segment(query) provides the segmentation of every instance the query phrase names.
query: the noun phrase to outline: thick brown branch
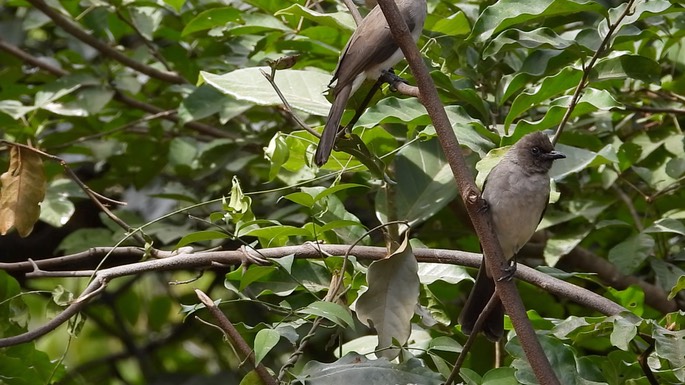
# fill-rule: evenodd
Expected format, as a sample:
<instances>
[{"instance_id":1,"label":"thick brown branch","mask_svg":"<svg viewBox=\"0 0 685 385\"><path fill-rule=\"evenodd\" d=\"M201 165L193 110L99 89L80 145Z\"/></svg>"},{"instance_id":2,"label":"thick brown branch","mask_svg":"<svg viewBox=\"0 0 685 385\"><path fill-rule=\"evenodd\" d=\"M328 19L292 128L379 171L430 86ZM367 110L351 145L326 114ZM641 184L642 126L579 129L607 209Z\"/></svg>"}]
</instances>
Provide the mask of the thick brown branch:
<instances>
[{"instance_id":1,"label":"thick brown branch","mask_svg":"<svg viewBox=\"0 0 685 385\"><path fill-rule=\"evenodd\" d=\"M520 339L522 347L539 382L548 385L555 385L559 382L537 338L534 330L528 318L520 296L513 281L509 280L502 280L505 268L508 264L505 260L491 224L489 213L479 210L481 198L473 177L467 165L459 144L440 99L438 93L406 24L400 14L396 4L391 0L379 0L378 2L387 20L394 38L402 50L418 83L422 101L430 116L460 191L469 215L483 247L484 254L488 256L485 261L496 282L496 289Z\"/></svg>"},{"instance_id":2,"label":"thick brown branch","mask_svg":"<svg viewBox=\"0 0 685 385\"><path fill-rule=\"evenodd\" d=\"M42 0L26 0L46 15L58 26L71 35L94 48L103 55L113 59L139 72L163 81L174 84L187 84L188 81L174 73L158 70L154 68L138 62L121 53L110 46L94 37L60 13L49 6Z\"/></svg>"}]
</instances>

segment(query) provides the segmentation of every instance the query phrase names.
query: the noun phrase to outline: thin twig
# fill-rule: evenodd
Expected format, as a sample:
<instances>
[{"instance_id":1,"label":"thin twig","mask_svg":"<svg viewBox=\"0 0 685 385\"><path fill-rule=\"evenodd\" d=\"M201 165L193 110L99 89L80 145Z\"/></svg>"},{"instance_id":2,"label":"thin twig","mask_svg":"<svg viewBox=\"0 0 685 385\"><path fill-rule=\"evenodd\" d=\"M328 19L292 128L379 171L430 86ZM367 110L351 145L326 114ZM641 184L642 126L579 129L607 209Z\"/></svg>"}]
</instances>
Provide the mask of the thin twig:
<instances>
[{"instance_id":1,"label":"thin twig","mask_svg":"<svg viewBox=\"0 0 685 385\"><path fill-rule=\"evenodd\" d=\"M132 29L141 40L148 48L153 56L165 67L167 71L171 72L172 71L171 67L152 42L146 38L136 25L128 18L122 13L120 8L114 4L115 12L120 19ZM133 7L128 9L134 9Z\"/></svg>"},{"instance_id":2,"label":"thin twig","mask_svg":"<svg viewBox=\"0 0 685 385\"><path fill-rule=\"evenodd\" d=\"M294 366L298 359L304 352L304 350L307 345L309 340L314 336L316 331L320 325L323 320L323 317L317 317L313 322L311 327L309 331L301 340L296 350L291 354L289 358L279 371L278 377L277 378L279 382L282 382L285 376L288 369Z\"/></svg>"},{"instance_id":3,"label":"thin twig","mask_svg":"<svg viewBox=\"0 0 685 385\"><path fill-rule=\"evenodd\" d=\"M233 346L249 361L264 384L269 385L278 385L279 382L271 375L262 363L257 363L254 352L242 337L239 332L225 315L207 295L199 289L195 289L196 294L200 300L207 308L212 315L218 322L220 328L225 332Z\"/></svg>"},{"instance_id":4,"label":"thin twig","mask_svg":"<svg viewBox=\"0 0 685 385\"><path fill-rule=\"evenodd\" d=\"M342 0L345 5L348 9L352 16L357 26L361 23L363 18L362 18L360 13L357 7L352 0Z\"/></svg>"},{"instance_id":5,"label":"thin twig","mask_svg":"<svg viewBox=\"0 0 685 385\"><path fill-rule=\"evenodd\" d=\"M283 103L286 110L290 115L295 122L302 128L313 135L320 138L321 135L315 130L310 127L299 118L294 112L291 106L275 82L275 76L276 70L272 68L272 74L268 74L265 70L259 69L262 74L272 86Z\"/></svg>"},{"instance_id":6,"label":"thin twig","mask_svg":"<svg viewBox=\"0 0 685 385\"><path fill-rule=\"evenodd\" d=\"M637 229L641 232L645 229L642 223L642 218L635 207L631 198L619 187L615 183L610 187L616 192L619 197L624 203L628 209L629 212L634 222Z\"/></svg>"},{"instance_id":7,"label":"thin twig","mask_svg":"<svg viewBox=\"0 0 685 385\"><path fill-rule=\"evenodd\" d=\"M472 331L458 356L452 371L446 381L444 385L451 385L459 374L460 370L471 347L475 341L479 331L481 331L484 324L488 316L495 308L495 307L500 305L500 301L496 292L494 292L479 316L475 323Z\"/></svg>"},{"instance_id":8,"label":"thin twig","mask_svg":"<svg viewBox=\"0 0 685 385\"><path fill-rule=\"evenodd\" d=\"M141 118L114 128L91 135L80 137L72 141L49 147L52 149L56 149L68 147L77 144L96 139L121 131L125 131L140 124L152 121L158 119L163 118L176 113L172 110L167 110L154 114L145 116Z\"/></svg>"},{"instance_id":9,"label":"thin twig","mask_svg":"<svg viewBox=\"0 0 685 385\"><path fill-rule=\"evenodd\" d=\"M615 23L609 25L606 35L595 53L588 64L583 66L583 74L581 80L577 86L567 109L552 139L552 143L556 144L565 127L570 117L581 97L582 92L588 84L588 80L592 69L598 60L605 52L608 48L611 39L615 30L620 24L623 19L634 12L632 8L636 0L630 0L626 3L626 7ZM607 25L609 21L607 17Z\"/></svg>"},{"instance_id":10,"label":"thin twig","mask_svg":"<svg viewBox=\"0 0 685 385\"><path fill-rule=\"evenodd\" d=\"M26 1L42 12L48 17L58 26L71 35L95 49L105 56L113 59L132 69L156 79L173 84L186 84L189 82L177 74L159 70L136 61L116 50L107 44L94 37L60 13L49 6L42 0L28 0Z\"/></svg>"},{"instance_id":11,"label":"thin twig","mask_svg":"<svg viewBox=\"0 0 685 385\"><path fill-rule=\"evenodd\" d=\"M108 207L103 204L103 201L106 202L119 205L126 205L126 203L114 200L106 197L92 190L83 182L79 178L62 158L44 152L40 150L26 145L0 140L0 143L3 143L9 146L16 146L33 152L37 154L59 163L70 177L103 212L113 221L125 230L132 233L132 236L140 243L145 244L146 242L144 238L129 225L114 214Z\"/></svg>"}]
</instances>

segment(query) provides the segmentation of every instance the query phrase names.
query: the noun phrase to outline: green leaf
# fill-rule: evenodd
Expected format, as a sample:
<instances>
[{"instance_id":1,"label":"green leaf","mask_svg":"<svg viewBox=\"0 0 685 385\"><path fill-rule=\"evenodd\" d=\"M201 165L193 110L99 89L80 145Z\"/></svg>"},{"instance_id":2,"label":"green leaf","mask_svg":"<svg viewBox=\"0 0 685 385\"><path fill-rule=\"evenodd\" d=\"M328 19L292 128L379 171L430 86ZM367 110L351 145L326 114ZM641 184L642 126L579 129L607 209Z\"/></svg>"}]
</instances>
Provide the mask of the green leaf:
<instances>
[{"instance_id":1,"label":"green leaf","mask_svg":"<svg viewBox=\"0 0 685 385\"><path fill-rule=\"evenodd\" d=\"M623 54L622 56L607 58L598 62L593 68L591 72L591 81L597 81L617 79L623 80L627 77L643 81L646 83L658 83L661 77L661 66L655 61L643 56L627 54Z\"/></svg>"},{"instance_id":2,"label":"green leaf","mask_svg":"<svg viewBox=\"0 0 685 385\"><path fill-rule=\"evenodd\" d=\"M654 239L650 236L646 234L638 234L630 237L615 246L609 250L608 257L609 261L615 265L622 274L630 275L635 272L652 253L655 245Z\"/></svg>"},{"instance_id":3,"label":"green leaf","mask_svg":"<svg viewBox=\"0 0 685 385\"><path fill-rule=\"evenodd\" d=\"M314 201L317 202L326 197L332 194L336 194L338 192L354 188L367 188L369 187L364 185L353 183L340 183L332 186L326 189L318 194L314 197Z\"/></svg>"},{"instance_id":4,"label":"green leaf","mask_svg":"<svg viewBox=\"0 0 685 385\"><path fill-rule=\"evenodd\" d=\"M365 357L355 353L350 353L333 363L322 363L311 361L307 363L298 378L303 383L314 385L338 385L361 384L409 384L438 385L444 381L438 374L423 366L422 362L416 358L412 358L398 365L390 362L386 359L370 360Z\"/></svg>"},{"instance_id":5,"label":"green leaf","mask_svg":"<svg viewBox=\"0 0 685 385\"><path fill-rule=\"evenodd\" d=\"M568 345L559 340L543 335L538 334L538 339L546 356L550 363L560 383L566 385L588 385L589 383L583 377L583 373L577 364L573 349ZM536 384L538 383L520 345L519 338L515 337L506 344L505 349L515 358L511 365L516 371L516 379L519 383L526 384Z\"/></svg>"},{"instance_id":6,"label":"green leaf","mask_svg":"<svg viewBox=\"0 0 685 385\"><path fill-rule=\"evenodd\" d=\"M56 179L48 184L45 197L41 205L40 220L45 222L57 228L64 226L71 218L75 211L75 206L69 198L83 195L82 191L79 190L74 193L74 189L78 189L77 185L72 181L68 179Z\"/></svg>"},{"instance_id":7,"label":"green leaf","mask_svg":"<svg viewBox=\"0 0 685 385\"><path fill-rule=\"evenodd\" d=\"M629 351L629 346L630 342L634 339L637 334L637 326L631 322L627 319L619 316L620 317L615 318L613 324L613 329L610 338L612 345L620 349L625 351Z\"/></svg>"},{"instance_id":8,"label":"green leaf","mask_svg":"<svg viewBox=\"0 0 685 385\"><path fill-rule=\"evenodd\" d=\"M265 150L265 155L270 162L269 180L273 180L277 177L283 166L288 159L290 150L286 140L283 135L279 132L271 139L268 146Z\"/></svg>"},{"instance_id":9,"label":"green leaf","mask_svg":"<svg viewBox=\"0 0 685 385\"><path fill-rule=\"evenodd\" d=\"M373 106L368 109L360 118L355 127L365 127L369 128L386 123L405 123L413 126L430 124L430 119L424 106L415 98L399 98L392 96L383 99Z\"/></svg>"},{"instance_id":10,"label":"green leaf","mask_svg":"<svg viewBox=\"0 0 685 385\"><path fill-rule=\"evenodd\" d=\"M685 275L681 275L678 279L677 283L676 284L670 291L668 296L668 300L672 300L678 293L684 289L685 289Z\"/></svg>"},{"instance_id":11,"label":"green leaf","mask_svg":"<svg viewBox=\"0 0 685 385\"><path fill-rule=\"evenodd\" d=\"M652 337L655 341L655 349L656 353L659 357L668 361L671 368L673 368L673 372L680 382L685 382L685 345L683 341L685 338L685 330L671 331L658 326L653 328L652 333Z\"/></svg>"},{"instance_id":12,"label":"green leaf","mask_svg":"<svg viewBox=\"0 0 685 385\"><path fill-rule=\"evenodd\" d=\"M280 340L280 333L273 329L267 329L269 328L260 330L256 335L254 342L255 365L259 364L262 360L273 348Z\"/></svg>"},{"instance_id":13,"label":"green leaf","mask_svg":"<svg viewBox=\"0 0 685 385\"><path fill-rule=\"evenodd\" d=\"M491 41L485 48L483 54L484 58L488 58L508 50L517 49L522 47L531 49L536 48L551 48L561 50L574 46L577 42L562 38L549 28L539 28L531 31L524 31L517 29L509 29L500 34Z\"/></svg>"},{"instance_id":14,"label":"green leaf","mask_svg":"<svg viewBox=\"0 0 685 385\"><path fill-rule=\"evenodd\" d=\"M615 299L615 301L633 313L639 316L643 314L645 306L645 295L641 288L633 284L624 290L617 290L609 287L609 292Z\"/></svg>"},{"instance_id":15,"label":"green leaf","mask_svg":"<svg viewBox=\"0 0 685 385\"><path fill-rule=\"evenodd\" d=\"M685 236L685 226L682 222L675 219L669 218L663 218L654 222L654 223L642 232L647 233L673 233Z\"/></svg>"},{"instance_id":16,"label":"green leaf","mask_svg":"<svg viewBox=\"0 0 685 385\"><path fill-rule=\"evenodd\" d=\"M443 155L437 138L427 141L416 141L405 147L395 156L395 179L397 183L391 189L394 193L392 199L393 205L389 207L385 190L379 190L376 199L376 212L381 222L387 222L390 217L409 221L409 226L414 226L424 222L434 215L449 203L457 194L456 184L450 167ZM394 213L388 213L389 209L394 209Z\"/></svg>"},{"instance_id":17,"label":"green leaf","mask_svg":"<svg viewBox=\"0 0 685 385\"><path fill-rule=\"evenodd\" d=\"M402 345L406 342L410 334L410 322L414 313L414 309L418 301L419 289L418 266L416 259L408 242L407 232L399 248L387 258L373 262L369 267L367 275L367 282L369 289L358 298L355 308L358 319L367 326L375 328L378 334L378 348L387 348L393 346L395 341ZM380 356L391 359L399 354L399 349L385 349L378 352Z\"/></svg>"},{"instance_id":18,"label":"green leaf","mask_svg":"<svg viewBox=\"0 0 685 385\"><path fill-rule=\"evenodd\" d=\"M351 15L345 12L327 13L320 13L299 4L294 4L275 13L274 16L289 15L301 17L314 22L320 25L334 28L339 31L342 30L353 31L355 28L355 24Z\"/></svg>"},{"instance_id":19,"label":"green leaf","mask_svg":"<svg viewBox=\"0 0 685 385\"><path fill-rule=\"evenodd\" d=\"M324 301L316 301L297 311L300 314L312 315L325 318L342 327L347 327L354 326L354 322L348 309L336 303Z\"/></svg>"},{"instance_id":20,"label":"green leaf","mask_svg":"<svg viewBox=\"0 0 685 385\"><path fill-rule=\"evenodd\" d=\"M304 192L296 192L283 196L283 199L286 199L305 207L311 208L314 206L315 202L314 198L311 195Z\"/></svg>"},{"instance_id":21,"label":"green leaf","mask_svg":"<svg viewBox=\"0 0 685 385\"><path fill-rule=\"evenodd\" d=\"M429 22L432 15L429 16L426 22L426 30L440 34L450 36L463 36L469 34L471 29L470 24L466 16L463 12L457 12L447 17L438 17L434 24L431 25Z\"/></svg>"},{"instance_id":22,"label":"green leaf","mask_svg":"<svg viewBox=\"0 0 685 385\"><path fill-rule=\"evenodd\" d=\"M566 177L580 172L588 168L597 167L606 164L618 163L618 159L616 153L611 145L607 145L596 153L582 148L574 147L562 144L558 144L554 147L559 151L566 155L565 159L554 162L550 175L556 180L560 180Z\"/></svg>"},{"instance_id":23,"label":"green leaf","mask_svg":"<svg viewBox=\"0 0 685 385\"><path fill-rule=\"evenodd\" d=\"M535 89L523 93L516 97L504 122L505 127L509 127L514 120L524 112L536 105L555 96L566 92L574 88L580 81L582 77L582 71L571 67L567 67L555 75L544 78L540 84Z\"/></svg>"},{"instance_id":24,"label":"green leaf","mask_svg":"<svg viewBox=\"0 0 685 385\"><path fill-rule=\"evenodd\" d=\"M192 243L196 243L208 241L219 239L225 239L230 237L224 232L213 230L203 230L184 235L178 242L174 249L178 249L182 247Z\"/></svg>"},{"instance_id":25,"label":"green leaf","mask_svg":"<svg viewBox=\"0 0 685 385\"><path fill-rule=\"evenodd\" d=\"M144 38L151 41L153 38L154 33L159 27L165 12L165 10L158 7L129 7L129 11L131 15L131 20L137 29Z\"/></svg>"},{"instance_id":26,"label":"green leaf","mask_svg":"<svg viewBox=\"0 0 685 385\"><path fill-rule=\"evenodd\" d=\"M186 24L181 34L184 37L193 33L210 29L217 27L221 27L225 26L229 23L239 22L241 19L241 12L236 8L232 6L226 7L214 8L203 11Z\"/></svg>"},{"instance_id":27,"label":"green leaf","mask_svg":"<svg viewBox=\"0 0 685 385\"><path fill-rule=\"evenodd\" d=\"M456 265L439 263L427 263L423 262L419 263L418 272L420 283L425 285L433 283L439 280L452 284L456 284L464 280L468 280L473 281L473 279L464 267Z\"/></svg>"},{"instance_id":28,"label":"green leaf","mask_svg":"<svg viewBox=\"0 0 685 385\"><path fill-rule=\"evenodd\" d=\"M479 42L483 42L489 39L493 35L511 26L519 24L525 25L542 18L549 18L555 16L573 14L577 14L581 12L600 13L604 13L604 8L598 3L588 0L546 0L531 2L523 0L500 0L492 5L488 6L479 17L474 26L470 37Z\"/></svg>"},{"instance_id":29,"label":"green leaf","mask_svg":"<svg viewBox=\"0 0 685 385\"><path fill-rule=\"evenodd\" d=\"M331 105L324 96L324 92L330 79L330 75L315 71L308 71L288 69L276 72L275 83L293 108L318 116L327 116ZM282 106L282 101L262 73L262 70L269 74L271 70L267 67L252 67L239 69L222 75L217 75L202 71L199 73L203 80L220 91L229 95L239 100L264 106Z\"/></svg>"}]
</instances>

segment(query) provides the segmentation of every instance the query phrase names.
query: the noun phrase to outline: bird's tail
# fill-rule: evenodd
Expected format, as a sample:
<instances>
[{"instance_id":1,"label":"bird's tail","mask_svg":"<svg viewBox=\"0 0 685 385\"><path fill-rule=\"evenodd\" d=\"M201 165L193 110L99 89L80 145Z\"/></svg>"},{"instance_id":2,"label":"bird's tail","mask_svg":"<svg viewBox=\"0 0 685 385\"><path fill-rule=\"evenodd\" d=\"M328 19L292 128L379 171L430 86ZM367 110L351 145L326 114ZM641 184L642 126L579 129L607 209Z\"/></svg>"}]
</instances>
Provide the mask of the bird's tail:
<instances>
[{"instance_id":1,"label":"bird's tail","mask_svg":"<svg viewBox=\"0 0 685 385\"><path fill-rule=\"evenodd\" d=\"M487 275L484 259L480 268L473 288L459 316L459 323L461 324L463 333L469 335L471 334L478 318L487 304L490 298L495 292L495 283L493 279ZM492 341L497 341L501 339L504 333L503 323L504 311L502 304L498 299L498 304L487 317L483 324L483 331L486 337Z\"/></svg>"},{"instance_id":2,"label":"bird's tail","mask_svg":"<svg viewBox=\"0 0 685 385\"><path fill-rule=\"evenodd\" d=\"M339 90L336 94L323 131L314 158L315 162L318 166L322 166L328 161L334 146L342 116L351 92L351 85L346 85Z\"/></svg>"}]
</instances>

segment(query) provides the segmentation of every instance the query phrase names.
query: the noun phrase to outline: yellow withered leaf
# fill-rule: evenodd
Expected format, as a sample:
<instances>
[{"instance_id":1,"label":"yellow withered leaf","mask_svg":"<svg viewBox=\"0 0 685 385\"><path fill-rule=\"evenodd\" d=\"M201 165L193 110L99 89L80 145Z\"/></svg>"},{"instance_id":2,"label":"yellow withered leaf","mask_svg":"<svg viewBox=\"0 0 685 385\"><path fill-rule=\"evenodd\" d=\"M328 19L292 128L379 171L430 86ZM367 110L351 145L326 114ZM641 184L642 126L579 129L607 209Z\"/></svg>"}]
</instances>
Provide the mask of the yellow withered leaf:
<instances>
[{"instance_id":1,"label":"yellow withered leaf","mask_svg":"<svg viewBox=\"0 0 685 385\"><path fill-rule=\"evenodd\" d=\"M40 215L40 202L44 200L46 189L46 182L41 156L32 151L15 146L10 148L10 161L8 171L0 175L0 234L5 235L13 225L21 237L27 237L31 232Z\"/></svg>"}]
</instances>

